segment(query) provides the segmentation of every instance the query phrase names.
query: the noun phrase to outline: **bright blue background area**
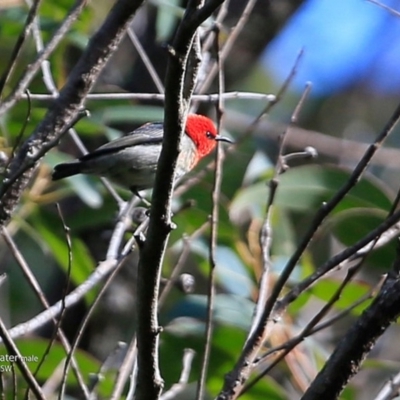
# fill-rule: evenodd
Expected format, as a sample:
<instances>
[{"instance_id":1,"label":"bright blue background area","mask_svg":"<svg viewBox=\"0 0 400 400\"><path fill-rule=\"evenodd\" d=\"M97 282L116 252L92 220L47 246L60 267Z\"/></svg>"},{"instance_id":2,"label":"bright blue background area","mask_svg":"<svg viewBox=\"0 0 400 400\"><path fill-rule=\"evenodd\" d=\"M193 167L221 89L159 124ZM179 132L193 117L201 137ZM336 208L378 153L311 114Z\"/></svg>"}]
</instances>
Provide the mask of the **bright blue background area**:
<instances>
[{"instance_id":1,"label":"bright blue background area","mask_svg":"<svg viewBox=\"0 0 400 400\"><path fill-rule=\"evenodd\" d=\"M304 4L286 25L276 39L267 47L262 62L280 84L288 75L300 50L304 48L304 54L291 88L302 91L306 82L310 80L313 84L312 94L317 95L329 95L359 83L364 84L374 91L386 93L397 92L400 88L400 17L396 17L380 7L365 0L308 0ZM381 3L400 11L400 0L381 0Z\"/></svg>"}]
</instances>

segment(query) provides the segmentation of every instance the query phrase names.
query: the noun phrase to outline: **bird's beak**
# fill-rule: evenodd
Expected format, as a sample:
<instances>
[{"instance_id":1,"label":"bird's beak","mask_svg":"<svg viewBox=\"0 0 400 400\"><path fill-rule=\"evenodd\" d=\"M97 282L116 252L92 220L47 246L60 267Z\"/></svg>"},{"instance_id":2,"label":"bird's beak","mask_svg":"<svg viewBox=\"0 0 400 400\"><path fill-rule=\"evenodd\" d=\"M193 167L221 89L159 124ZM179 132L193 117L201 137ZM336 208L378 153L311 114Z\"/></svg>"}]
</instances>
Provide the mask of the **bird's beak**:
<instances>
[{"instance_id":1,"label":"bird's beak","mask_svg":"<svg viewBox=\"0 0 400 400\"><path fill-rule=\"evenodd\" d=\"M226 142L232 144L236 143L231 139L225 136L218 135L214 137L216 141Z\"/></svg>"}]
</instances>

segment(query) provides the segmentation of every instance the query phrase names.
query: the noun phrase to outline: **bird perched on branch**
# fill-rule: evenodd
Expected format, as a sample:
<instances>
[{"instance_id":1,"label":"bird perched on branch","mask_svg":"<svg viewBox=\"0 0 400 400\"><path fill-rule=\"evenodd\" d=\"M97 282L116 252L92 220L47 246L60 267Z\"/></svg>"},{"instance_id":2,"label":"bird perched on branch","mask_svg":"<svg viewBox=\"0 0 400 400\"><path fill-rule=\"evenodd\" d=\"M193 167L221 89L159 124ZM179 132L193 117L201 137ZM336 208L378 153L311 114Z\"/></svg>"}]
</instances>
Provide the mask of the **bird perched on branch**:
<instances>
[{"instance_id":1,"label":"bird perched on branch","mask_svg":"<svg viewBox=\"0 0 400 400\"><path fill-rule=\"evenodd\" d=\"M153 187L157 165L161 150L163 135L163 123L147 123L132 132L128 135L112 141L85 155L74 161L56 165L52 175L52 180L57 180L82 173L106 177L127 188L137 195L139 191ZM185 132L182 138L182 147L177 161L176 180L178 180L193 168L202 158L206 156L215 148L217 141L233 143L231 139L218 135L214 123L208 118L202 115L190 114L187 118Z\"/></svg>"}]
</instances>

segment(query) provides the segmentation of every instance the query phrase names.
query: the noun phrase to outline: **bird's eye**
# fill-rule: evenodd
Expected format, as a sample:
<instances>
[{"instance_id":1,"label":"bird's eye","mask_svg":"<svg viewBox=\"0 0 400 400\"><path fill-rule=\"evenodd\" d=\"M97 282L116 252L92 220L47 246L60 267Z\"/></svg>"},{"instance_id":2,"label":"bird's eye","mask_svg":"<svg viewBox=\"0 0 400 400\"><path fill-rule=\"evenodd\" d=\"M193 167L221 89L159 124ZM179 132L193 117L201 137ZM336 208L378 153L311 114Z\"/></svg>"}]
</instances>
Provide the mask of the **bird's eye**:
<instances>
[{"instance_id":1,"label":"bird's eye","mask_svg":"<svg viewBox=\"0 0 400 400\"><path fill-rule=\"evenodd\" d=\"M209 131L206 132L206 137L209 139L214 139L214 135Z\"/></svg>"}]
</instances>

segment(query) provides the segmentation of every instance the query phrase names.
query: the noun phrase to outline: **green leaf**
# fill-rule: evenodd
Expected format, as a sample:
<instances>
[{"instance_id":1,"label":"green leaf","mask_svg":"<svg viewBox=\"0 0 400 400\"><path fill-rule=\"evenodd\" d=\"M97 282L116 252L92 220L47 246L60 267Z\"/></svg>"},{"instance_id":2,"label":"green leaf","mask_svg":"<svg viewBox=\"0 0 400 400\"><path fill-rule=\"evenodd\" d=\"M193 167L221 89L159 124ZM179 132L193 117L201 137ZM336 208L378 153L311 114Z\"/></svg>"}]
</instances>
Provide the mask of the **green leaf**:
<instances>
[{"instance_id":1,"label":"green leaf","mask_svg":"<svg viewBox=\"0 0 400 400\"><path fill-rule=\"evenodd\" d=\"M34 372L45 354L45 359L36 376L41 381L46 381L52 376L58 368L62 368L62 363L66 356L65 349L59 344L54 341L49 351L48 348L48 341L43 339L33 338L27 339L17 339L16 344L21 354L25 359L27 365L32 372ZM96 374L100 369L101 363L89 354L78 349L74 351L74 356L80 371L85 381L88 382L91 374ZM116 372L115 369L112 374L104 374L98 389L102 396L106 399L111 393ZM11 364L5 360L8 353L4 345L0 345L0 366L5 366ZM71 367L67 379L67 384L70 388L74 387L76 388L78 384ZM18 375L18 368L15 369ZM19 384L20 388L23 385Z\"/></svg>"},{"instance_id":2,"label":"green leaf","mask_svg":"<svg viewBox=\"0 0 400 400\"><path fill-rule=\"evenodd\" d=\"M33 213L30 218L31 223L41 239L43 245L47 247L51 252L54 258L66 273L69 267L69 252L66 240L66 234L63 230L59 218L56 214L52 215L41 210L37 210L37 212ZM85 244L78 238L72 234L70 235L71 241L72 262L71 267L71 278L74 284L78 285L85 281L89 275L94 271L95 264ZM94 297L93 291L87 295L87 300L92 301Z\"/></svg>"},{"instance_id":3,"label":"green leaf","mask_svg":"<svg viewBox=\"0 0 400 400\"><path fill-rule=\"evenodd\" d=\"M218 246L216 249L216 273L218 284L231 294L243 297L251 298L254 287L254 284L246 267L236 253L228 247L224 246ZM208 260L208 246L200 246L200 242L197 242L197 246L192 246L192 251L200 255L203 259L202 266L204 270L208 270L209 261Z\"/></svg>"},{"instance_id":4,"label":"green leaf","mask_svg":"<svg viewBox=\"0 0 400 400\"><path fill-rule=\"evenodd\" d=\"M245 400L267 399L270 400L285 400L291 397L289 395L285 390L273 377L267 375L262 379L253 387L247 392L242 395L240 395L240 399Z\"/></svg>"},{"instance_id":5,"label":"green leaf","mask_svg":"<svg viewBox=\"0 0 400 400\"><path fill-rule=\"evenodd\" d=\"M385 220L388 214L386 211L368 208L356 208L343 211L335 215L330 218L324 228L325 232L333 233L338 240L346 246L350 246L362 238L369 233ZM396 255L397 237L396 236L383 246L370 252L366 260L368 265L374 268L370 272L380 273L389 269Z\"/></svg>"},{"instance_id":6,"label":"green leaf","mask_svg":"<svg viewBox=\"0 0 400 400\"><path fill-rule=\"evenodd\" d=\"M291 275L290 280L296 279L295 283L297 283L301 280L305 278L314 272L315 268L316 268L313 262L313 258L308 250L303 255L301 260L301 264L296 266L295 270ZM297 297L295 301L289 304L289 312L292 316L302 312L304 306L312 296L309 291L304 291Z\"/></svg>"},{"instance_id":7,"label":"green leaf","mask_svg":"<svg viewBox=\"0 0 400 400\"><path fill-rule=\"evenodd\" d=\"M229 293L243 297L251 298L254 287L253 282L249 273L242 261L231 248L223 246L218 246L216 250L216 274L219 284Z\"/></svg>"},{"instance_id":8,"label":"green leaf","mask_svg":"<svg viewBox=\"0 0 400 400\"><path fill-rule=\"evenodd\" d=\"M285 207L300 211L312 210L320 206L322 202L330 200L333 195L346 183L350 176L351 172L343 168L331 166L323 166L312 165L291 169L280 178L282 185L278 188L277 203ZM338 211L353 207L367 207L380 208L385 210L389 210L391 206L391 199L392 195L388 193L388 189L383 187L379 180L370 176L365 176L348 194L335 210Z\"/></svg>"},{"instance_id":9,"label":"green leaf","mask_svg":"<svg viewBox=\"0 0 400 400\"><path fill-rule=\"evenodd\" d=\"M248 165L246 171L243 181L243 184L246 186L262 177L265 178L266 172L272 171L273 166L270 160L264 153L260 151L256 151L254 155Z\"/></svg>"},{"instance_id":10,"label":"green leaf","mask_svg":"<svg viewBox=\"0 0 400 400\"><path fill-rule=\"evenodd\" d=\"M179 19L181 19L184 13L184 9L181 7L179 7L181 1L177 0L161 1L152 1L158 5L158 10L156 24L156 31L157 41L161 42L165 41L172 36L174 28L176 25Z\"/></svg>"},{"instance_id":11,"label":"green leaf","mask_svg":"<svg viewBox=\"0 0 400 400\"><path fill-rule=\"evenodd\" d=\"M271 222L273 228L272 243L272 255L291 257L297 246L297 240L295 230L292 222L289 217L287 212L281 208L274 208L272 215Z\"/></svg>"},{"instance_id":12,"label":"green leaf","mask_svg":"<svg viewBox=\"0 0 400 400\"><path fill-rule=\"evenodd\" d=\"M313 212L321 206L323 202L329 201L348 179L350 175L349 171L342 168L331 166L320 166L312 165L293 168L280 176L274 205L296 212ZM356 207L369 207L390 210L392 195L373 177L363 178L346 196L335 209L333 213ZM261 182L239 190L231 205L230 214L232 218L238 219L242 213L249 212L255 217L262 217L268 200L269 190L266 183Z\"/></svg>"},{"instance_id":13,"label":"green leaf","mask_svg":"<svg viewBox=\"0 0 400 400\"><path fill-rule=\"evenodd\" d=\"M214 321L224 325L237 327L245 330L249 327L254 307L254 303L247 299L237 296L224 294L220 294L215 297L214 310ZM207 296L203 295L191 295L187 296L170 310L169 316L170 320L181 317L189 317L204 320L207 312ZM180 333L185 334L183 330Z\"/></svg>"},{"instance_id":14,"label":"green leaf","mask_svg":"<svg viewBox=\"0 0 400 400\"><path fill-rule=\"evenodd\" d=\"M337 239L346 246L350 246L352 245L374 229L385 220L388 214L386 211L378 209L368 208L352 208L354 209L345 210L332 217L325 228L334 234Z\"/></svg>"},{"instance_id":15,"label":"green leaf","mask_svg":"<svg viewBox=\"0 0 400 400\"><path fill-rule=\"evenodd\" d=\"M89 41L89 39L87 35L86 34L82 34L78 32L70 32L68 35L68 40L69 38L71 44L75 44L74 45L82 50L85 49Z\"/></svg>"},{"instance_id":16,"label":"green leaf","mask_svg":"<svg viewBox=\"0 0 400 400\"><path fill-rule=\"evenodd\" d=\"M370 290L370 286L362 282L353 281L348 283L342 292L340 298L334 303L333 308L344 310L356 302ZM328 302L340 286L342 282L332 279L326 279L319 282L309 290L313 295L326 302ZM360 315L361 313L372 300L367 300L352 310L352 314Z\"/></svg>"},{"instance_id":17,"label":"green leaf","mask_svg":"<svg viewBox=\"0 0 400 400\"><path fill-rule=\"evenodd\" d=\"M77 122L77 123L74 127L77 131L81 137L88 136L92 137L94 136L98 136L105 133L107 128L104 125L101 121L98 121L90 116L83 118Z\"/></svg>"},{"instance_id":18,"label":"green leaf","mask_svg":"<svg viewBox=\"0 0 400 400\"><path fill-rule=\"evenodd\" d=\"M83 207L78 210L71 215L68 216L68 226L76 232L78 232L81 230L92 229L98 227L102 229L106 226L109 226L110 222L115 221L116 216L118 212L118 207L113 197L109 195L104 197L104 202L100 210L95 208Z\"/></svg>"},{"instance_id":19,"label":"green leaf","mask_svg":"<svg viewBox=\"0 0 400 400\"><path fill-rule=\"evenodd\" d=\"M138 123L145 123L153 121L163 121L164 112L163 108L159 106L155 106L123 105L117 106L113 106L104 108L100 110L93 112L93 118L101 121L105 124L110 124L131 122Z\"/></svg>"}]
</instances>

